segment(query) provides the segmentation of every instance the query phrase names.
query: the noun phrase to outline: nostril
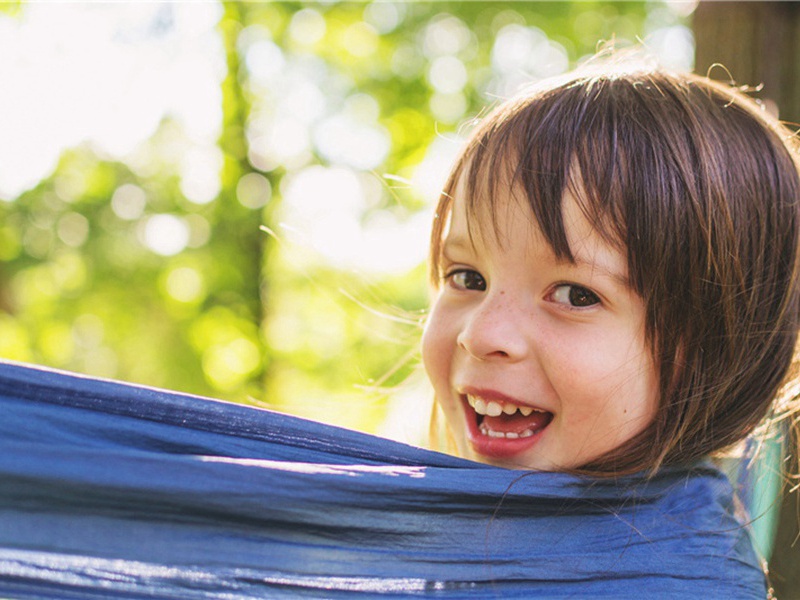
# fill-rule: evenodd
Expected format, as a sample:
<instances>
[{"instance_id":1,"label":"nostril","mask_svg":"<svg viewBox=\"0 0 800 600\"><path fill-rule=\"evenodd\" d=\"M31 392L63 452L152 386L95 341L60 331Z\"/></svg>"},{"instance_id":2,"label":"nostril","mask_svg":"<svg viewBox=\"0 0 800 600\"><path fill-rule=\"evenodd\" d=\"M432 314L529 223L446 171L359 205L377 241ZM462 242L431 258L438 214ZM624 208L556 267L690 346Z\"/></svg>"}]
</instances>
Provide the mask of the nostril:
<instances>
[{"instance_id":1,"label":"nostril","mask_svg":"<svg viewBox=\"0 0 800 600\"><path fill-rule=\"evenodd\" d=\"M494 339L484 331L481 335L476 336L474 330L471 335L462 335L457 338L457 344L464 351L475 358L480 360L499 359L508 359L517 357L525 352L520 348L514 348L515 344L506 339L505 341Z\"/></svg>"},{"instance_id":2,"label":"nostril","mask_svg":"<svg viewBox=\"0 0 800 600\"><path fill-rule=\"evenodd\" d=\"M528 341L516 315L513 311L497 310L496 306L487 304L474 312L469 317L461 326L456 339L458 347L478 360L518 360L528 353Z\"/></svg>"}]
</instances>

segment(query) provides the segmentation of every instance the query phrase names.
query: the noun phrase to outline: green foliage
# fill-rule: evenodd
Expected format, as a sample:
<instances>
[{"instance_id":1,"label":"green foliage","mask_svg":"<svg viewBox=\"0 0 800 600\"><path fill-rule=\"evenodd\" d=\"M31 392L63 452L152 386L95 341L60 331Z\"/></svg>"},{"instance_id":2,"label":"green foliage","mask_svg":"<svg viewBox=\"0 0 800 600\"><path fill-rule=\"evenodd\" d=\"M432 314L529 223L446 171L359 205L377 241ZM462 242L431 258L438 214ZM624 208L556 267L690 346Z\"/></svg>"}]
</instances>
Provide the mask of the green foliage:
<instances>
[{"instance_id":1,"label":"green foliage","mask_svg":"<svg viewBox=\"0 0 800 600\"><path fill-rule=\"evenodd\" d=\"M21 13L23 4L23 0L5 0L0 3L0 12L5 13L12 16L17 16Z\"/></svg>"},{"instance_id":2,"label":"green foliage","mask_svg":"<svg viewBox=\"0 0 800 600\"><path fill-rule=\"evenodd\" d=\"M645 3L578 3L452 2L387 4L274 2L270 3L226 3L218 27L228 72L222 84L223 132L218 143L220 188L213 201L190 202L181 186L177 160L191 145L179 123L166 118L135 160L111 161L85 146L66 151L52 175L14 200L0 205L0 356L266 406L367 430L377 430L387 408L387 394L417 367L416 351L428 294L424 264L382 271L331 258L317 244L319 232L336 228L343 211L332 198L293 194L291 187L317 173L362 190L353 218L366 230L384 222L403 228L431 206L433 198L414 182L433 143L457 136L465 122L490 102L498 80L491 58L497 33L512 24L542 32L543 40L562 49L572 63L594 51L598 39L641 35L648 12ZM156 251L147 241L149 227L166 226L188 237L180 252ZM466 79L460 87L432 75L432 62L447 54L464 66ZM319 223L294 238L292 222L316 212ZM362 134L380 160L346 145ZM425 233L399 252L422 258ZM290 203L310 202L303 211ZM346 161L335 152L354 153Z\"/></svg>"}]
</instances>

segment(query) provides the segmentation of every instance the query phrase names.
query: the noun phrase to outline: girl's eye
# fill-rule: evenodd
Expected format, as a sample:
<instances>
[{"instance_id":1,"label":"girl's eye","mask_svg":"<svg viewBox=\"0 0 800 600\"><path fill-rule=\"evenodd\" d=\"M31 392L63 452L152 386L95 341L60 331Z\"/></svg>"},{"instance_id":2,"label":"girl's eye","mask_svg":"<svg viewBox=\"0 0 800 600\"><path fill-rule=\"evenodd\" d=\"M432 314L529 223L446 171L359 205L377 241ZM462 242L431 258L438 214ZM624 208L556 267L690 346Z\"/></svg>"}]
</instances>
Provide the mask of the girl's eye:
<instances>
[{"instance_id":1,"label":"girl's eye","mask_svg":"<svg viewBox=\"0 0 800 600\"><path fill-rule=\"evenodd\" d=\"M589 307L601 303L597 295L588 289L577 285L569 284L563 284L556 287L551 296L552 300L559 304L569 305L570 307L581 308Z\"/></svg>"},{"instance_id":2,"label":"girl's eye","mask_svg":"<svg viewBox=\"0 0 800 600\"><path fill-rule=\"evenodd\" d=\"M480 291L486 291L486 283L482 275L476 271L463 269L451 272L446 277L454 288L461 290Z\"/></svg>"}]
</instances>

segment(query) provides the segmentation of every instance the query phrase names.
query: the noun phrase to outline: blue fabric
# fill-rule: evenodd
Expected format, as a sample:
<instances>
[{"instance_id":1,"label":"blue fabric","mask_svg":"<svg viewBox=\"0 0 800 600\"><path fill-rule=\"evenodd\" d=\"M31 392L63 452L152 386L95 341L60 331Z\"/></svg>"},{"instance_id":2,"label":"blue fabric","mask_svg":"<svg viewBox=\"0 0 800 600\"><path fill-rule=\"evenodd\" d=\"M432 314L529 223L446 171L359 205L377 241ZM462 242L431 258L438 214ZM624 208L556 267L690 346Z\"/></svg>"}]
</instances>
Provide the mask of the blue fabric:
<instances>
[{"instance_id":1,"label":"blue fabric","mask_svg":"<svg viewBox=\"0 0 800 600\"><path fill-rule=\"evenodd\" d=\"M499 469L276 413L179 394L9 364L0 367L0 598L351 598L383 597L486 598L766 598L766 585L745 529L732 517L731 490L725 477L709 465L667 470L648 482L639 477L599 480Z\"/></svg>"}]
</instances>

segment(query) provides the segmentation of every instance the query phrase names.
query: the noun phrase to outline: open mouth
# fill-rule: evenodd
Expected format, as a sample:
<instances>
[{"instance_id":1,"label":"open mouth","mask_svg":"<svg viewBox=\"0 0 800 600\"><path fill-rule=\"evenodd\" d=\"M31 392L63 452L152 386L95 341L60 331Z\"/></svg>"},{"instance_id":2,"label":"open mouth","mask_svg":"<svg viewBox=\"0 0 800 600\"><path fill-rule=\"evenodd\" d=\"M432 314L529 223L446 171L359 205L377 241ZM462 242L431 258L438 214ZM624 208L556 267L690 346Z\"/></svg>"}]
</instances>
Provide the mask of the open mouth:
<instances>
[{"instance_id":1,"label":"open mouth","mask_svg":"<svg viewBox=\"0 0 800 600\"><path fill-rule=\"evenodd\" d=\"M471 444L478 453L492 457L503 457L512 456L528 449L538 440L542 431L550 424L554 415L548 411L514 403L507 400L489 400L476 395L466 394L462 396L465 407Z\"/></svg>"}]
</instances>

